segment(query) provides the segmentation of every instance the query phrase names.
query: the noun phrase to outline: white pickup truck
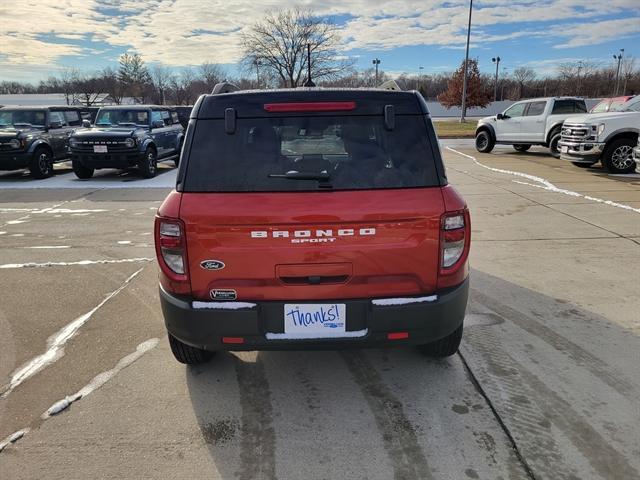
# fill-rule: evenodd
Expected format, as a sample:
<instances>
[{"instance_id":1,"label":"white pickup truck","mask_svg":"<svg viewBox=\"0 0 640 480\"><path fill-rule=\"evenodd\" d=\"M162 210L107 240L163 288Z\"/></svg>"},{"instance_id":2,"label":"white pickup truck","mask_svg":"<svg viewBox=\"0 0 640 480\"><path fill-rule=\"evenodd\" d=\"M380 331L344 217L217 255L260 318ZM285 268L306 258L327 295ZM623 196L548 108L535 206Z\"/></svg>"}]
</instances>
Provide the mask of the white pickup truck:
<instances>
[{"instance_id":1,"label":"white pickup truck","mask_svg":"<svg viewBox=\"0 0 640 480\"><path fill-rule=\"evenodd\" d=\"M504 144L513 145L516 150L522 152L526 151L533 145L541 145L549 148L552 155L557 158L559 157L558 142L560 138L562 124L566 118L576 114L588 112L584 99L575 97L555 97L553 98L539 98L515 103L502 113L495 116L479 119L476 131L475 144L477 151L484 153L491 152L496 144Z\"/></svg>"},{"instance_id":2,"label":"white pickup truck","mask_svg":"<svg viewBox=\"0 0 640 480\"><path fill-rule=\"evenodd\" d=\"M640 132L640 95L624 104L619 110L603 113L569 117L565 120L559 144L561 155L561 159L570 161L575 165L581 167L588 167L600 161L607 170L612 173L632 173L635 169L635 164L632 153L633 149L637 144Z\"/></svg>"}]
</instances>

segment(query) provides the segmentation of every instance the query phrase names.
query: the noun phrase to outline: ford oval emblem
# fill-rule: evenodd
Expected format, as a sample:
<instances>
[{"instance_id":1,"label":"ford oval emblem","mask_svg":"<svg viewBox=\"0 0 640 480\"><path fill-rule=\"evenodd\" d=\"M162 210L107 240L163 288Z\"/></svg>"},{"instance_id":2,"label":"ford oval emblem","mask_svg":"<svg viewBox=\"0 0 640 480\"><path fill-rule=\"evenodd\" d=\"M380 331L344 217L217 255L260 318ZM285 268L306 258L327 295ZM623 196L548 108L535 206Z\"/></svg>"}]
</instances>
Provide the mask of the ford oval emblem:
<instances>
[{"instance_id":1,"label":"ford oval emblem","mask_svg":"<svg viewBox=\"0 0 640 480\"><path fill-rule=\"evenodd\" d=\"M200 265L203 269L210 270L220 270L224 268L225 268L225 264L221 261L215 260L205 260L200 263Z\"/></svg>"}]
</instances>

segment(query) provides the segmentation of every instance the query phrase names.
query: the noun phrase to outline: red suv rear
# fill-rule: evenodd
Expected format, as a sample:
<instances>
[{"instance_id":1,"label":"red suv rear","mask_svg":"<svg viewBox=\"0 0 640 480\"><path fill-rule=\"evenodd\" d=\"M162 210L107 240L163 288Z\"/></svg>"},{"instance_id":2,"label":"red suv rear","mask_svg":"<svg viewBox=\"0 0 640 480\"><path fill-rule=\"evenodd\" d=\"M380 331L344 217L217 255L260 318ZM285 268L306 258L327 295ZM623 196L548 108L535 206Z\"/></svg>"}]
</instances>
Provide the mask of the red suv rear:
<instances>
[{"instance_id":1,"label":"red suv rear","mask_svg":"<svg viewBox=\"0 0 640 480\"><path fill-rule=\"evenodd\" d=\"M156 250L160 267L160 297L172 351L182 363L204 362L216 350L245 350L333 348L411 344L436 357L454 354L460 342L468 294L469 215L465 202L447 182L439 147L424 100L418 93L375 90L298 89L294 90L238 92L202 96L193 108L185 140L176 187L159 209L155 227Z\"/></svg>"}]
</instances>

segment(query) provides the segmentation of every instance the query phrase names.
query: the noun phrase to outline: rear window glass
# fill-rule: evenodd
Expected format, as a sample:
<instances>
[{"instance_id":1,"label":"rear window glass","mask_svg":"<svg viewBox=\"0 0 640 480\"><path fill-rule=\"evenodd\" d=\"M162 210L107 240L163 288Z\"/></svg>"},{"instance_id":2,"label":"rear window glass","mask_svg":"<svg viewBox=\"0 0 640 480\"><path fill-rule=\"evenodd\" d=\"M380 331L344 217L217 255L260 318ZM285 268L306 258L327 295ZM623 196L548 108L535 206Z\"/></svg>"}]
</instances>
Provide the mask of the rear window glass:
<instances>
[{"instance_id":1,"label":"rear window glass","mask_svg":"<svg viewBox=\"0 0 640 480\"><path fill-rule=\"evenodd\" d=\"M346 116L342 117L303 117L238 119L235 134L225 134L224 120L199 120L196 125L183 191L214 192L291 191L327 189L336 190L373 189L436 186L438 179L432 152L427 140L425 122L423 116L396 116L395 128L391 131L385 130L382 116ZM313 179L300 179L301 175L314 176Z\"/></svg>"},{"instance_id":2,"label":"rear window glass","mask_svg":"<svg viewBox=\"0 0 640 480\"><path fill-rule=\"evenodd\" d=\"M586 113L586 106L583 101L565 100L557 100L554 104L552 114L580 113Z\"/></svg>"}]
</instances>

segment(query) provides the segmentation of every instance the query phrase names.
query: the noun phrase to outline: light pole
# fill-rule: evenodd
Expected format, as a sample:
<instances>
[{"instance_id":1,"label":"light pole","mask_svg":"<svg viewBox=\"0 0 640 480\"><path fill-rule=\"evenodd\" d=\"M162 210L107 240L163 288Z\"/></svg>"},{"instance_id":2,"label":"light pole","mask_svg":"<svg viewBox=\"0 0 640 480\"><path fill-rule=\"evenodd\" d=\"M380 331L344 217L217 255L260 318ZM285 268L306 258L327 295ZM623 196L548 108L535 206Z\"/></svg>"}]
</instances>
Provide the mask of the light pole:
<instances>
[{"instance_id":1,"label":"light pole","mask_svg":"<svg viewBox=\"0 0 640 480\"><path fill-rule=\"evenodd\" d=\"M379 81L378 77L379 75L378 71L378 67L381 62L378 58L375 58L372 62L373 65L375 65L375 80L376 88L378 85L378 81Z\"/></svg>"},{"instance_id":2,"label":"light pole","mask_svg":"<svg viewBox=\"0 0 640 480\"><path fill-rule=\"evenodd\" d=\"M465 63L464 61L463 76L464 74L463 81L462 104L460 122L463 123L465 122L466 108L467 86L467 73L469 50L470 37L470 33L472 14L472 10L473 0L470 0L469 15L467 37L466 44Z\"/></svg>"},{"instance_id":3,"label":"light pole","mask_svg":"<svg viewBox=\"0 0 640 480\"><path fill-rule=\"evenodd\" d=\"M261 63L259 59L255 58L253 62L256 68L257 86L258 90L260 87L260 85L259 68L261 64Z\"/></svg>"},{"instance_id":4,"label":"light pole","mask_svg":"<svg viewBox=\"0 0 640 480\"><path fill-rule=\"evenodd\" d=\"M583 61L579 61L578 63L577 72L577 95L581 94L580 93L580 86L581 88L580 81L580 73L583 67Z\"/></svg>"},{"instance_id":5,"label":"light pole","mask_svg":"<svg viewBox=\"0 0 640 480\"><path fill-rule=\"evenodd\" d=\"M307 43L307 59L308 73L308 77L307 81L304 86L307 87L314 87L316 86L314 82L312 81L311 72L311 45Z\"/></svg>"},{"instance_id":6,"label":"light pole","mask_svg":"<svg viewBox=\"0 0 640 480\"><path fill-rule=\"evenodd\" d=\"M615 91L615 95L618 95L619 85L619 76L621 64L621 61L623 57L624 49L620 49L620 53L617 55L613 54L613 58L618 60L616 78Z\"/></svg>"},{"instance_id":7,"label":"light pole","mask_svg":"<svg viewBox=\"0 0 640 480\"><path fill-rule=\"evenodd\" d=\"M492 58L492 62L496 63L495 83L494 88L494 102L497 101L498 78L499 66L501 59L499 56Z\"/></svg>"}]
</instances>

